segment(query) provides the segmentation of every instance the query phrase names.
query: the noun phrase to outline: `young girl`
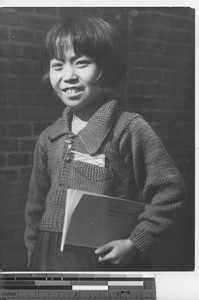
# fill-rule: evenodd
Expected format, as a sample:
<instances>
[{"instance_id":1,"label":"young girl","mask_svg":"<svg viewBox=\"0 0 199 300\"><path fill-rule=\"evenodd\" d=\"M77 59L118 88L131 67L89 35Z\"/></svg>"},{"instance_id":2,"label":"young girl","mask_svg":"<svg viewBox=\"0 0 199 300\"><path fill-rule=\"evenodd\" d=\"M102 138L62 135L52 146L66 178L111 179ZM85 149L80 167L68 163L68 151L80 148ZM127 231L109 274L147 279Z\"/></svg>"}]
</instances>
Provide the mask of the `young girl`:
<instances>
[{"instance_id":1,"label":"young girl","mask_svg":"<svg viewBox=\"0 0 199 300\"><path fill-rule=\"evenodd\" d=\"M43 50L43 61L44 79L50 83L54 92L66 106L61 118L41 133L35 148L34 161L25 216L26 220L25 243L28 250L29 270L42 271L54 271L145 270L149 268L145 258L154 245L163 238L174 222L181 210L184 196L184 187L183 180L156 134L140 115L121 111L118 107L118 102L111 90L125 77L125 68L124 59L118 43L118 39L110 25L102 19L95 17L78 16L67 20L62 24L56 26L49 32L44 41ZM139 222L128 239L112 241L102 246L92 253L78 250L65 250L61 253L60 248L67 192L69 188L102 194L146 203L146 209L139 217ZM101 157L100 165L95 162Z\"/></svg>"}]
</instances>

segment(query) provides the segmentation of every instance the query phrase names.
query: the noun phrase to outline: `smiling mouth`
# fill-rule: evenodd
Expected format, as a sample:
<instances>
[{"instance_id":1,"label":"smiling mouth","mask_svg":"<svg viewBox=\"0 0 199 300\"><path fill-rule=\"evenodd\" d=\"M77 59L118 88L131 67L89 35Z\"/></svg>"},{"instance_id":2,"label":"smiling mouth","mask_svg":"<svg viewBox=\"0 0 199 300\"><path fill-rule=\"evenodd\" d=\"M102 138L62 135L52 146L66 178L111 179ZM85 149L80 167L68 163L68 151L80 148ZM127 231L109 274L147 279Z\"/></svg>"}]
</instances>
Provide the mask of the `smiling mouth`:
<instances>
[{"instance_id":1,"label":"smiling mouth","mask_svg":"<svg viewBox=\"0 0 199 300\"><path fill-rule=\"evenodd\" d=\"M77 94L83 91L83 88L65 88L67 89L63 89L63 90L65 93L70 95Z\"/></svg>"}]
</instances>

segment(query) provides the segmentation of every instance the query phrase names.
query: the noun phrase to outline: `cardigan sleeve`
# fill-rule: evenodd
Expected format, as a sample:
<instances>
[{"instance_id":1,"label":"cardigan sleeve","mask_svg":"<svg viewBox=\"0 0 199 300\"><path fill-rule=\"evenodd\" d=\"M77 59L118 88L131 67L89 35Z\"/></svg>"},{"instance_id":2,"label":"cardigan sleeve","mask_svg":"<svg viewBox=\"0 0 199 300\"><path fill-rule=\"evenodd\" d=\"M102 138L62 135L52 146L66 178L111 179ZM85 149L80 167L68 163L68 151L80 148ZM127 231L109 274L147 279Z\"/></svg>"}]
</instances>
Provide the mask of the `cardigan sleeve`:
<instances>
[{"instance_id":1,"label":"cardigan sleeve","mask_svg":"<svg viewBox=\"0 0 199 300\"><path fill-rule=\"evenodd\" d=\"M49 175L47 171L47 157L45 149L45 130L40 136L36 144L34 154L33 167L29 187L28 202L27 200L25 211L25 216L26 226L24 238L28 253L28 262L30 262L30 258L36 242L39 228L40 221L44 211L46 197L50 187L50 179Z\"/></svg>"},{"instance_id":2,"label":"cardigan sleeve","mask_svg":"<svg viewBox=\"0 0 199 300\"><path fill-rule=\"evenodd\" d=\"M142 196L146 205L145 211L139 216L138 223L130 237L129 237L136 246L143 256L147 254L147 253L157 241L161 240L176 221L181 214L186 192L184 183L182 178L174 163L170 157L161 141L154 131L147 122L143 120L141 116L137 115L128 125L123 135L123 142L126 141L125 143L129 151L126 154L127 160L133 168L135 179L137 184L138 190L142 192Z\"/></svg>"}]
</instances>

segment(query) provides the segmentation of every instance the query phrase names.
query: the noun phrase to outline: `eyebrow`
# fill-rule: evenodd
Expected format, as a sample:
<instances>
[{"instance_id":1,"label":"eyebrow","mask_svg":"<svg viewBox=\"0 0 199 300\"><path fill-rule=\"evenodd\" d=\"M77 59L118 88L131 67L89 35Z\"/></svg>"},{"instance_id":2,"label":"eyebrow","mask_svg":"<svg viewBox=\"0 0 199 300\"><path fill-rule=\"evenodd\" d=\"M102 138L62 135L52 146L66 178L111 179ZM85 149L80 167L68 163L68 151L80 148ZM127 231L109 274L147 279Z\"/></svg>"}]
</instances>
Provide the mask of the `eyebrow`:
<instances>
[{"instance_id":1,"label":"eyebrow","mask_svg":"<svg viewBox=\"0 0 199 300\"><path fill-rule=\"evenodd\" d=\"M70 56L70 60L73 62L77 59L81 57L83 55L78 55L74 54L76 55Z\"/></svg>"},{"instance_id":2,"label":"eyebrow","mask_svg":"<svg viewBox=\"0 0 199 300\"><path fill-rule=\"evenodd\" d=\"M75 55L70 56L70 60L73 62L77 59L82 58L80 57L86 56L87 58L87 55L83 54L78 54L80 55L75 54ZM51 59L53 60L53 59L63 62L65 61L63 59L55 58Z\"/></svg>"}]
</instances>

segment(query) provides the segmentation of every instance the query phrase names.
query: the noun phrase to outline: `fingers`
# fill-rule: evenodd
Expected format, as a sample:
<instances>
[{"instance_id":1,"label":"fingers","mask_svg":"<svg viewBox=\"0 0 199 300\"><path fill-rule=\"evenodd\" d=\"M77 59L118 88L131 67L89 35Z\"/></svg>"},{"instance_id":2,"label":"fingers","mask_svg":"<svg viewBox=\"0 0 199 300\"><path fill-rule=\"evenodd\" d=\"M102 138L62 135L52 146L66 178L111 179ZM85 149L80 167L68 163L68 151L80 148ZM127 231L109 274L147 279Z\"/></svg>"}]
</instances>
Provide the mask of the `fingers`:
<instances>
[{"instance_id":1,"label":"fingers","mask_svg":"<svg viewBox=\"0 0 199 300\"><path fill-rule=\"evenodd\" d=\"M117 253L116 244L115 246L116 241L112 241L95 250L95 254L99 255L98 260L100 262L102 262L109 261L113 263L117 263L118 258Z\"/></svg>"},{"instance_id":2,"label":"fingers","mask_svg":"<svg viewBox=\"0 0 199 300\"><path fill-rule=\"evenodd\" d=\"M105 255L106 253L111 251L114 247L113 242L110 242L100 247L95 250L95 254L100 255Z\"/></svg>"},{"instance_id":3,"label":"fingers","mask_svg":"<svg viewBox=\"0 0 199 300\"><path fill-rule=\"evenodd\" d=\"M95 254L99 255L98 260L99 262L103 262L108 261L114 264L118 264L123 265L127 264L130 260L135 257L137 253L136 248L132 242L130 240L126 239L127 240L118 240L110 242L95 250Z\"/></svg>"},{"instance_id":4,"label":"fingers","mask_svg":"<svg viewBox=\"0 0 199 300\"><path fill-rule=\"evenodd\" d=\"M113 250L107 254L103 256L99 256L98 261L100 262L104 262L108 261L113 263L117 263L117 259L114 254L114 251Z\"/></svg>"},{"instance_id":5,"label":"fingers","mask_svg":"<svg viewBox=\"0 0 199 300\"><path fill-rule=\"evenodd\" d=\"M102 246L95 250L95 254L99 255L98 260L100 262L110 261L113 262L114 258L114 246L115 248L114 242L110 242Z\"/></svg>"}]
</instances>

